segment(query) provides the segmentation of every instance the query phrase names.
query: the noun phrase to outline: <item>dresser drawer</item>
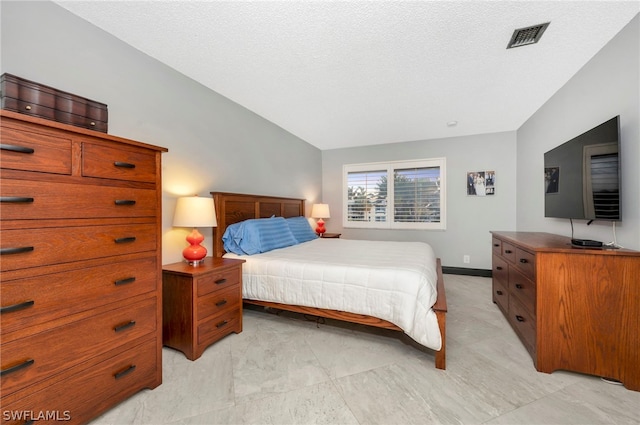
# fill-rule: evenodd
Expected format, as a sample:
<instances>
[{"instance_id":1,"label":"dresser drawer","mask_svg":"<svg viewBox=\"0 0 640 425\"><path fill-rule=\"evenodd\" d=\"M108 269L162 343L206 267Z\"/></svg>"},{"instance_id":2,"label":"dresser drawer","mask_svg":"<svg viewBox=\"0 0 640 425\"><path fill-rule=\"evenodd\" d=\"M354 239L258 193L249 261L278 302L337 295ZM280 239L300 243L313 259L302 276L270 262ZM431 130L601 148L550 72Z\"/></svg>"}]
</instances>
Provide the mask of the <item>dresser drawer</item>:
<instances>
[{"instance_id":1,"label":"dresser drawer","mask_svg":"<svg viewBox=\"0 0 640 425\"><path fill-rule=\"evenodd\" d=\"M536 277L535 275L536 265L536 256L529 252L518 248L516 251L516 256L515 263L517 268L529 279L535 281Z\"/></svg>"},{"instance_id":2,"label":"dresser drawer","mask_svg":"<svg viewBox=\"0 0 640 425\"><path fill-rule=\"evenodd\" d=\"M503 241L502 244L502 254L503 258L512 263L515 262L516 256L516 247L513 245L509 243Z\"/></svg>"},{"instance_id":3,"label":"dresser drawer","mask_svg":"<svg viewBox=\"0 0 640 425\"><path fill-rule=\"evenodd\" d=\"M494 281L500 281L505 288L508 287L508 271L509 267L506 261L500 257L493 255L492 258L492 277Z\"/></svg>"},{"instance_id":4,"label":"dresser drawer","mask_svg":"<svg viewBox=\"0 0 640 425\"><path fill-rule=\"evenodd\" d=\"M128 346L118 354L106 360L73 369L64 378L42 386L40 391L24 391L26 396L2 407L2 424L26 424L29 418L25 414L44 412L57 412L59 421L51 420L37 420L37 424L51 423L78 424L86 423L97 414L105 411L107 407L144 388L153 386L157 366L156 362L157 344L155 338L141 344ZM12 417L16 420L8 420Z\"/></svg>"},{"instance_id":5,"label":"dresser drawer","mask_svg":"<svg viewBox=\"0 0 640 425\"><path fill-rule=\"evenodd\" d=\"M126 149L120 146L114 147L89 143L83 143L82 172L83 176L144 182L156 182L156 160L153 152L143 148L127 147Z\"/></svg>"},{"instance_id":6,"label":"dresser drawer","mask_svg":"<svg viewBox=\"0 0 640 425\"><path fill-rule=\"evenodd\" d=\"M4 121L0 131L0 167L8 169L70 175L72 170L72 160L71 139L65 137L26 131L22 129L19 130L8 125Z\"/></svg>"},{"instance_id":7,"label":"dresser drawer","mask_svg":"<svg viewBox=\"0 0 640 425\"><path fill-rule=\"evenodd\" d=\"M99 266L8 281L3 281L0 287L0 303L2 307L0 315L0 335L2 341L6 341L6 335L19 330L21 335L33 326L47 324L60 317L81 312L111 303L124 301L134 297L157 289L157 270L155 255L147 258L106 264ZM40 326L36 331L43 331Z\"/></svg>"},{"instance_id":8,"label":"dresser drawer","mask_svg":"<svg viewBox=\"0 0 640 425\"><path fill-rule=\"evenodd\" d=\"M241 268L233 268L227 270L211 273L205 276L198 277L196 282L197 288L197 295L200 296L205 295L214 291L220 290L239 285L240 283Z\"/></svg>"},{"instance_id":9,"label":"dresser drawer","mask_svg":"<svg viewBox=\"0 0 640 425\"><path fill-rule=\"evenodd\" d=\"M509 286L511 295L517 297L522 304L529 312L535 318L536 308L536 286L534 282L530 280L524 275L512 267L509 271Z\"/></svg>"},{"instance_id":10,"label":"dresser drawer","mask_svg":"<svg viewBox=\"0 0 640 425\"><path fill-rule=\"evenodd\" d=\"M200 321L206 318L223 313L229 310L234 310L239 311L241 299L240 287L235 287L227 290L214 292L206 296L199 298L197 302L197 320Z\"/></svg>"},{"instance_id":11,"label":"dresser drawer","mask_svg":"<svg viewBox=\"0 0 640 425\"><path fill-rule=\"evenodd\" d=\"M4 179L0 188L0 206L2 210L2 220L19 219L92 218L125 217L154 217L157 213L157 195L155 190L147 189L101 186L33 181Z\"/></svg>"},{"instance_id":12,"label":"dresser drawer","mask_svg":"<svg viewBox=\"0 0 640 425\"><path fill-rule=\"evenodd\" d=\"M133 224L125 225L90 226L57 228L3 230L0 242L1 250L1 257L0 268L4 271L90 259L149 251L154 251L158 248L156 238L156 224Z\"/></svg>"},{"instance_id":13,"label":"dresser drawer","mask_svg":"<svg viewBox=\"0 0 640 425\"><path fill-rule=\"evenodd\" d=\"M232 332L240 332L240 315L242 313L238 310L233 310L219 316L217 316L198 325L198 345L207 345L218 340L224 336Z\"/></svg>"},{"instance_id":14,"label":"dresser drawer","mask_svg":"<svg viewBox=\"0 0 640 425\"><path fill-rule=\"evenodd\" d=\"M503 285L500 281L494 279L492 284L493 296L493 300L501 309L505 313L507 313L509 308L509 293L507 287Z\"/></svg>"},{"instance_id":15,"label":"dresser drawer","mask_svg":"<svg viewBox=\"0 0 640 425\"><path fill-rule=\"evenodd\" d=\"M509 301L509 320L516 331L519 335L527 350L531 353L533 358L535 358L536 342L536 324L534 318L522 304L518 299L511 297Z\"/></svg>"},{"instance_id":16,"label":"dresser drawer","mask_svg":"<svg viewBox=\"0 0 640 425\"><path fill-rule=\"evenodd\" d=\"M102 353L154 332L156 328L157 304L156 296L138 303L128 305L111 311L98 310L98 314L66 325L7 343L2 345L2 376L0 381L4 395L12 393L70 368Z\"/></svg>"},{"instance_id":17,"label":"dresser drawer","mask_svg":"<svg viewBox=\"0 0 640 425\"><path fill-rule=\"evenodd\" d=\"M492 250L495 255L502 255L502 242L501 240L494 237L493 239L492 237Z\"/></svg>"}]
</instances>

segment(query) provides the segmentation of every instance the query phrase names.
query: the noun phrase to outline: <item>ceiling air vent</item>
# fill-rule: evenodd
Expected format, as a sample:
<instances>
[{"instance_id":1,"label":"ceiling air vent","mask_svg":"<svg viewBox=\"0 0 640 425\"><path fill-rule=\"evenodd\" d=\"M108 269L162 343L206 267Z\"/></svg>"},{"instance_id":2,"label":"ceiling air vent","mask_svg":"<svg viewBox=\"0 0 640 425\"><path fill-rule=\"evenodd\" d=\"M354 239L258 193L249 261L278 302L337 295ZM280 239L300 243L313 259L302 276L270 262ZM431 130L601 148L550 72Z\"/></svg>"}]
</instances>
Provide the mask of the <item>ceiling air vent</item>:
<instances>
[{"instance_id":1,"label":"ceiling air vent","mask_svg":"<svg viewBox=\"0 0 640 425\"><path fill-rule=\"evenodd\" d=\"M515 30L507 47L507 49L517 47L533 44L537 43L546 29L549 25L549 22L537 25L519 29Z\"/></svg>"}]
</instances>

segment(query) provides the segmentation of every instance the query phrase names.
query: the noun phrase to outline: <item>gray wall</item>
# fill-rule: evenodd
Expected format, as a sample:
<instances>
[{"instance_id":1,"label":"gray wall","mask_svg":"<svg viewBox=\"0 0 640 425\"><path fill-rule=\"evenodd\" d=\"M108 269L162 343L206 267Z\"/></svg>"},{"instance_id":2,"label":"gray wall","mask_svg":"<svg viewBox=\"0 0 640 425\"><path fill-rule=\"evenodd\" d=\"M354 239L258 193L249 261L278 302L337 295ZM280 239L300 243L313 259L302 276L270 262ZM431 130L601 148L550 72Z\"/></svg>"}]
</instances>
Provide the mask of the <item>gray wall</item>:
<instances>
[{"instance_id":1,"label":"gray wall","mask_svg":"<svg viewBox=\"0 0 640 425\"><path fill-rule=\"evenodd\" d=\"M517 229L524 231L542 231L571 236L570 220L544 218L543 153L620 114L622 163L622 222L616 224L617 242L627 248L640 249L640 38L640 16L636 17L517 131ZM597 221L588 226L584 220L574 221L574 237L610 242L614 239L610 222Z\"/></svg>"},{"instance_id":2,"label":"gray wall","mask_svg":"<svg viewBox=\"0 0 640 425\"><path fill-rule=\"evenodd\" d=\"M490 230L515 230L516 192L515 176L516 132L508 132L472 136L388 144L354 148L322 151L323 185L323 202L330 204L331 218L325 221L328 232L341 232L345 238L379 240L423 241L430 244L444 266L486 269L491 269L491 239ZM344 164L431 158L446 157L446 176L447 230L391 230L342 228L342 173ZM466 172L494 170L496 174L496 195L483 197L466 196ZM463 255L470 255L470 264L463 263Z\"/></svg>"},{"instance_id":3,"label":"gray wall","mask_svg":"<svg viewBox=\"0 0 640 425\"><path fill-rule=\"evenodd\" d=\"M253 113L153 59L51 2L13 2L1 1L1 73L5 72L105 103L109 106L109 133L168 148L169 152L163 155L163 264L180 260L187 229L174 229L171 225L176 196L196 194L206 196L213 190L265 194L305 198L309 206L321 197L321 151ZM202 229L207 247L211 249L211 229Z\"/></svg>"}]
</instances>

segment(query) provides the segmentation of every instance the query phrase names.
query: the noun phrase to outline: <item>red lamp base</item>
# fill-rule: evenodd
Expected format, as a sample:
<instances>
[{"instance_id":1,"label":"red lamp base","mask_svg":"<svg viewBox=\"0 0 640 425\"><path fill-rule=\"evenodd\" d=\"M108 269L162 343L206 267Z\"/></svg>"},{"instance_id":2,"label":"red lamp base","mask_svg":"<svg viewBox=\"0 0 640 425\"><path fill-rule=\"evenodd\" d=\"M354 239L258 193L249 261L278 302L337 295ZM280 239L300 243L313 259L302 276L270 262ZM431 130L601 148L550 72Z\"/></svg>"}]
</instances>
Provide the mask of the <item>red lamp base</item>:
<instances>
[{"instance_id":1,"label":"red lamp base","mask_svg":"<svg viewBox=\"0 0 640 425\"><path fill-rule=\"evenodd\" d=\"M325 223L323 219L319 219L317 222L317 226L315 230L316 233L321 237L326 232L326 228L324 226Z\"/></svg>"},{"instance_id":2,"label":"red lamp base","mask_svg":"<svg viewBox=\"0 0 640 425\"><path fill-rule=\"evenodd\" d=\"M198 231L195 227L190 234L186 238L190 245L184 249L182 253L185 261L194 266L202 263L207 254L207 249L199 244L204 240L204 236L198 232Z\"/></svg>"}]
</instances>

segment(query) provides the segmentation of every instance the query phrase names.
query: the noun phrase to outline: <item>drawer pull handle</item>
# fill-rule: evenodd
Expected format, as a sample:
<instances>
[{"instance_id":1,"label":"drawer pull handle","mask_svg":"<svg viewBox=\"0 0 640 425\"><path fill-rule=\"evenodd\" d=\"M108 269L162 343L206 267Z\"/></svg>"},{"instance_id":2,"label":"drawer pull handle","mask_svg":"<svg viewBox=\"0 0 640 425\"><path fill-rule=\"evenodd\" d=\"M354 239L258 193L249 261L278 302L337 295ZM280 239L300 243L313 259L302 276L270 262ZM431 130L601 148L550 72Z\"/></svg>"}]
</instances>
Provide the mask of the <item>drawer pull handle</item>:
<instances>
[{"instance_id":1,"label":"drawer pull handle","mask_svg":"<svg viewBox=\"0 0 640 425\"><path fill-rule=\"evenodd\" d=\"M523 285L521 284L515 284L515 287L518 289L523 289Z\"/></svg>"},{"instance_id":2,"label":"drawer pull handle","mask_svg":"<svg viewBox=\"0 0 640 425\"><path fill-rule=\"evenodd\" d=\"M4 255L17 254L29 252L34 251L34 247L32 246L28 246L24 247L6 248L4 248L0 249L0 255Z\"/></svg>"},{"instance_id":3,"label":"drawer pull handle","mask_svg":"<svg viewBox=\"0 0 640 425\"><path fill-rule=\"evenodd\" d=\"M510 250L505 250L505 251L506 254L510 254L514 251Z\"/></svg>"},{"instance_id":4,"label":"drawer pull handle","mask_svg":"<svg viewBox=\"0 0 640 425\"><path fill-rule=\"evenodd\" d=\"M29 105L28 105L26 106L25 107L26 110L30 110L33 108Z\"/></svg>"},{"instance_id":5,"label":"drawer pull handle","mask_svg":"<svg viewBox=\"0 0 640 425\"><path fill-rule=\"evenodd\" d=\"M34 202L34 198L30 197L21 197L9 196L7 197L0 197L0 202L5 203L32 203Z\"/></svg>"},{"instance_id":6,"label":"drawer pull handle","mask_svg":"<svg viewBox=\"0 0 640 425\"><path fill-rule=\"evenodd\" d=\"M115 200L115 205L135 205L136 203L136 201L134 200Z\"/></svg>"},{"instance_id":7,"label":"drawer pull handle","mask_svg":"<svg viewBox=\"0 0 640 425\"><path fill-rule=\"evenodd\" d=\"M114 242L118 244L124 243L128 243L136 241L136 237L121 237L123 238L118 238L114 239Z\"/></svg>"},{"instance_id":8,"label":"drawer pull handle","mask_svg":"<svg viewBox=\"0 0 640 425\"><path fill-rule=\"evenodd\" d=\"M35 362L33 359L29 359L21 363L10 367L6 369L2 369L0 372L0 376L3 376L10 373L16 372L31 365Z\"/></svg>"},{"instance_id":9,"label":"drawer pull handle","mask_svg":"<svg viewBox=\"0 0 640 425\"><path fill-rule=\"evenodd\" d=\"M115 332L119 332L129 328L135 326L136 322L132 320L128 322L118 325L113 328Z\"/></svg>"},{"instance_id":10,"label":"drawer pull handle","mask_svg":"<svg viewBox=\"0 0 640 425\"><path fill-rule=\"evenodd\" d=\"M90 122L90 126L94 126L97 124L94 122Z\"/></svg>"},{"instance_id":11,"label":"drawer pull handle","mask_svg":"<svg viewBox=\"0 0 640 425\"><path fill-rule=\"evenodd\" d=\"M114 164L114 166L122 168L134 169L136 167L135 164L125 162L115 161Z\"/></svg>"},{"instance_id":12,"label":"drawer pull handle","mask_svg":"<svg viewBox=\"0 0 640 425\"><path fill-rule=\"evenodd\" d=\"M118 372L113 375L115 379L119 379L127 375L132 372L136 369L136 365L131 365L126 368Z\"/></svg>"},{"instance_id":13,"label":"drawer pull handle","mask_svg":"<svg viewBox=\"0 0 640 425\"><path fill-rule=\"evenodd\" d=\"M493 245L494 247L498 247L501 245L497 243L494 243Z\"/></svg>"},{"instance_id":14,"label":"drawer pull handle","mask_svg":"<svg viewBox=\"0 0 640 425\"><path fill-rule=\"evenodd\" d=\"M215 285L216 283L217 285L225 283L228 280L226 279L222 278L224 279L219 279L215 281Z\"/></svg>"},{"instance_id":15,"label":"drawer pull handle","mask_svg":"<svg viewBox=\"0 0 640 425\"><path fill-rule=\"evenodd\" d=\"M498 290L496 291L497 295L503 295L503 292L500 290Z\"/></svg>"},{"instance_id":16,"label":"drawer pull handle","mask_svg":"<svg viewBox=\"0 0 640 425\"><path fill-rule=\"evenodd\" d=\"M226 304L227 304L227 300L225 299L224 299L220 301L215 304L218 307L222 306Z\"/></svg>"},{"instance_id":17,"label":"drawer pull handle","mask_svg":"<svg viewBox=\"0 0 640 425\"><path fill-rule=\"evenodd\" d=\"M528 263L528 260L524 258L521 258L519 261L524 264Z\"/></svg>"},{"instance_id":18,"label":"drawer pull handle","mask_svg":"<svg viewBox=\"0 0 640 425\"><path fill-rule=\"evenodd\" d=\"M496 269L498 270L502 270L504 269L500 266L497 266Z\"/></svg>"},{"instance_id":19,"label":"drawer pull handle","mask_svg":"<svg viewBox=\"0 0 640 425\"><path fill-rule=\"evenodd\" d=\"M134 277L128 277L130 278L126 278L114 281L114 285L116 286L132 283L137 279Z\"/></svg>"},{"instance_id":20,"label":"drawer pull handle","mask_svg":"<svg viewBox=\"0 0 640 425\"><path fill-rule=\"evenodd\" d=\"M30 148L22 146L5 144L0 144L0 149L14 152L30 154L32 154L36 151L32 148Z\"/></svg>"},{"instance_id":21,"label":"drawer pull handle","mask_svg":"<svg viewBox=\"0 0 640 425\"><path fill-rule=\"evenodd\" d=\"M229 323L228 320L225 320L221 322L217 324L216 323L216 328L220 328L228 324Z\"/></svg>"},{"instance_id":22,"label":"drawer pull handle","mask_svg":"<svg viewBox=\"0 0 640 425\"><path fill-rule=\"evenodd\" d=\"M34 300L29 300L24 302L4 307L0 307L0 314L3 313L7 313L24 309L32 306L36 303L35 302Z\"/></svg>"},{"instance_id":23,"label":"drawer pull handle","mask_svg":"<svg viewBox=\"0 0 640 425\"><path fill-rule=\"evenodd\" d=\"M518 322L525 322L525 318L523 316L517 315L515 317Z\"/></svg>"}]
</instances>

